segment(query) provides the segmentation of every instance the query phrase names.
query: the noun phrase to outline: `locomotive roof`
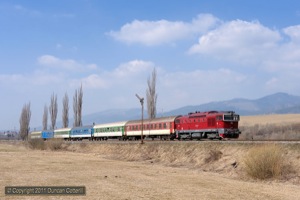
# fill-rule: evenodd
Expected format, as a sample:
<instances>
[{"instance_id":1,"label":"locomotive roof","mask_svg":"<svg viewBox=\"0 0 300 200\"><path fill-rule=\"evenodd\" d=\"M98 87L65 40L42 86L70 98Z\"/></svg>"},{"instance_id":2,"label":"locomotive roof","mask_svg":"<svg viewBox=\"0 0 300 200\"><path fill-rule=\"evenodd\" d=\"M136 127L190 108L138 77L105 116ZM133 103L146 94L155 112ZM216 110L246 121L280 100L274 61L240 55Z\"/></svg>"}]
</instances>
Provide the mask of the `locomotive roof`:
<instances>
[{"instance_id":1,"label":"locomotive roof","mask_svg":"<svg viewBox=\"0 0 300 200\"><path fill-rule=\"evenodd\" d=\"M194 111L196 112L187 113L189 114L184 117L193 117L200 116L198 117L203 116L209 115L220 114L233 114L236 112L232 111L204 111L206 112Z\"/></svg>"}]
</instances>

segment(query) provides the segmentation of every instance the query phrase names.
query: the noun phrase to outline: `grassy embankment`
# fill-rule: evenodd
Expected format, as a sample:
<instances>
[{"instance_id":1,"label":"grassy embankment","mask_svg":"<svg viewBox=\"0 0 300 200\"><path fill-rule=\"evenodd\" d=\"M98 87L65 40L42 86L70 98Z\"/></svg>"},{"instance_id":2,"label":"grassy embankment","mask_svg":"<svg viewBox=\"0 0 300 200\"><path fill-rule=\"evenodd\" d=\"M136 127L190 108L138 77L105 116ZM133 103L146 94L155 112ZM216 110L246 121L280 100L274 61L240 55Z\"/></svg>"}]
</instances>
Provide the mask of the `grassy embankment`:
<instances>
[{"instance_id":1,"label":"grassy embankment","mask_svg":"<svg viewBox=\"0 0 300 200\"><path fill-rule=\"evenodd\" d=\"M223 174L236 178L270 180L278 180L295 182L299 182L300 166L300 148L299 144L262 144L240 143L233 143L229 141L224 143L216 141L208 142L149 142L143 145L136 143L125 142L123 143L77 143L73 144L69 143L64 143L59 140L52 140L45 142L41 140L30 141L28 146L32 149L75 152L82 153L91 153L102 157L117 160L145 162L149 164L159 164L174 167L182 167L191 170L198 170Z\"/></svg>"}]
</instances>

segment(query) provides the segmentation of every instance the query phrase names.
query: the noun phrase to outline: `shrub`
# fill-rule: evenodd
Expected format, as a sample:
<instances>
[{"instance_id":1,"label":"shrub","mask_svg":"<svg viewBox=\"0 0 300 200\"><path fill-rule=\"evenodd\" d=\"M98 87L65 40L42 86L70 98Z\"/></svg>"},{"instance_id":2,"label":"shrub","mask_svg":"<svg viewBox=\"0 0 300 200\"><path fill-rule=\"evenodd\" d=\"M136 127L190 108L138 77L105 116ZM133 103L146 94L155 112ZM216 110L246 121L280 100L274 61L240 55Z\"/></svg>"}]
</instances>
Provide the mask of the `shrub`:
<instances>
[{"instance_id":1,"label":"shrub","mask_svg":"<svg viewBox=\"0 0 300 200\"><path fill-rule=\"evenodd\" d=\"M215 149L211 149L208 154L206 158L205 156L204 162L205 160L205 163L210 163L218 160L222 157L223 153L219 150Z\"/></svg>"},{"instance_id":2,"label":"shrub","mask_svg":"<svg viewBox=\"0 0 300 200\"><path fill-rule=\"evenodd\" d=\"M247 174L251 177L255 179L259 179L263 180L273 178L279 178L283 173L285 167L284 156L281 148L275 145L264 145L262 146L257 146L250 149L244 160L245 168Z\"/></svg>"},{"instance_id":3,"label":"shrub","mask_svg":"<svg viewBox=\"0 0 300 200\"><path fill-rule=\"evenodd\" d=\"M46 148L45 143L43 139L30 139L29 141L28 139L28 144L31 149L45 150Z\"/></svg>"},{"instance_id":4,"label":"shrub","mask_svg":"<svg viewBox=\"0 0 300 200\"><path fill-rule=\"evenodd\" d=\"M47 143L48 148L53 151L60 150L61 150L63 146L62 147L63 143L63 139L53 139L55 138L48 140Z\"/></svg>"}]
</instances>

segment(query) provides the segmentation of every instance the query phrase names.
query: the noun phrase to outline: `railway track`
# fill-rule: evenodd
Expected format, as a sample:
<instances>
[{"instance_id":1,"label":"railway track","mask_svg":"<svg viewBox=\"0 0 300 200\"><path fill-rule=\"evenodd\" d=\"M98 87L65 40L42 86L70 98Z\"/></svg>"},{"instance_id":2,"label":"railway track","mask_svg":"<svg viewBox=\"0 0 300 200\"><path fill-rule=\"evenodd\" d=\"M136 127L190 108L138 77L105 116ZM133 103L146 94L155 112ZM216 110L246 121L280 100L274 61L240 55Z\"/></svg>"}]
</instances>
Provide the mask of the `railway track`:
<instances>
[{"instance_id":1,"label":"railway track","mask_svg":"<svg viewBox=\"0 0 300 200\"><path fill-rule=\"evenodd\" d=\"M210 143L229 144L233 143L238 144L265 144L269 143L276 144L300 144L300 140L250 140L252 141L246 140L179 140L150 140L152 139L146 140L144 138L144 144L151 143L149 144L155 143L159 144L172 143L174 144L179 143L177 144L184 143L192 143L190 144L199 143ZM77 141L64 141L67 143L78 144L82 143L95 144L141 144L141 141L139 140L120 141L118 140L108 139L110 140L100 141L91 141L87 140Z\"/></svg>"},{"instance_id":2,"label":"railway track","mask_svg":"<svg viewBox=\"0 0 300 200\"><path fill-rule=\"evenodd\" d=\"M213 143L228 144L232 143L239 144L261 144L265 143L288 144L299 144L300 140L232 140L227 140L229 139L223 140L211 140L207 139L199 140L160 140L144 139L144 144L151 143L156 143L160 144L169 143L175 143L173 144L180 143ZM132 140L122 141L115 139L107 139L109 140L93 141L86 140L76 141L64 141L65 143L78 144L82 143L93 144L139 144L142 142L139 140ZM1 138L0 143L9 143L22 142L22 140L8 140L2 139Z\"/></svg>"}]
</instances>

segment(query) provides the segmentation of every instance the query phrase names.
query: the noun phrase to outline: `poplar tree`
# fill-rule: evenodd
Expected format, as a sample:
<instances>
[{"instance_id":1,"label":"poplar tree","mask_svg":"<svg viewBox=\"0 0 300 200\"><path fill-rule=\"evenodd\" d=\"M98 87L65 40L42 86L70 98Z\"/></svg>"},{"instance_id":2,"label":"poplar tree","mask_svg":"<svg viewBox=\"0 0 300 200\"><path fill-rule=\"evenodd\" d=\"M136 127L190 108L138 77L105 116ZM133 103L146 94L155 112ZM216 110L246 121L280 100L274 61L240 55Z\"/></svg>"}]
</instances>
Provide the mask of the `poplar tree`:
<instances>
[{"instance_id":1,"label":"poplar tree","mask_svg":"<svg viewBox=\"0 0 300 200\"><path fill-rule=\"evenodd\" d=\"M48 124L48 109L47 105L44 106L43 121L43 130L47 130Z\"/></svg>"},{"instance_id":2,"label":"poplar tree","mask_svg":"<svg viewBox=\"0 0 300 200\"><path fill-rule=\"evenodd\" d=\"M51 96L50 107L49 105L49 110L51 121L51 130L54 130L55 128L57 116L58 109L57 104L57 95L54 94L54 92Z\"/></svg>"},{"instance_id":3,"label":"poplar tree","mask_svg":"<svg viewBox=\"0 0 300 200\"><path fill-rule=\"evenodd\" d=\"M63 128L67 128L69 124L69 98L67 92L66 92L64 97L63 99L63 103L62 116Z\"/></svg>"},{"instance_id":4,"label":"poplar tree","mask_svg":"<svg viewBox=\"0 0 300 200\"><path fill-rule=\"evenodd\" d=\"M148 87L146 91L147 106L148 118L150 119L154 119L156 116L156 105L157 101L156 86L156 81L157 75L155 67L152 72L152 73L151 77L148 78L147 83Z\"/></svg>"},{"instance_id":5,"label":"poplar tree","mask_svg":"<svg viewBox=\"0 0 300 200\"><path fill-rule=\"evenodd\" d=\"M20 136L22 140L28 140L28 136L30 128L29 126L31 117L30 101L29 103L25 104L27 103L24 104L22 110L19 121L20 125Z\"/></svg>"}]
</instances>

